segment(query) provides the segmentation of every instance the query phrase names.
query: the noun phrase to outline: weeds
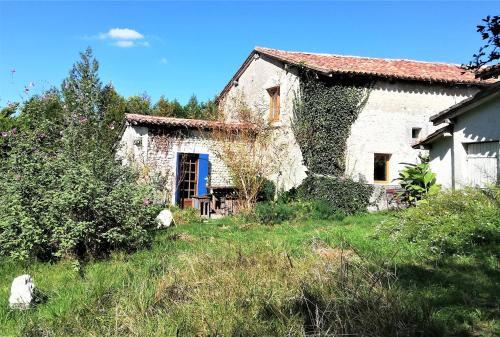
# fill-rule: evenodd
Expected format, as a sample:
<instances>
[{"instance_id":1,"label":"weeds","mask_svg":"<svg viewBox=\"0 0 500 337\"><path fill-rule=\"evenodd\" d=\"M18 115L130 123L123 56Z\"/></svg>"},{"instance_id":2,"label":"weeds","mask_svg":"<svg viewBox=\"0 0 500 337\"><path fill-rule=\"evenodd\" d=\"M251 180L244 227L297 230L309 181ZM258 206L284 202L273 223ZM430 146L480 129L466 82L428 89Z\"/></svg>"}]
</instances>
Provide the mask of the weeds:
<instances>
[{"instance_id":1,"label":"weeds","mask_svg":"<svg viewBox=\"0 0 500 337\"><path fill-rule=\"evenodd\" d=\"M7 261L0 262L0 296L4 303L0 308L0 335L49 336L338 336L348 334L356 336L494 336L498 328L498 268L497 259L491 256L483 260L464 256L429 266L421 257L424 250L409 242L396 242L380 234L373 238L375 224L390 218L387 214L367 214L346 217L341 220L295 220L272 226L248 225L241 218L182 225L157 232L152 248L129 255L117 252L108 260L88 261L83 280L73 268L71 261L64 260L56 264L34 263L28 266L20 266ZM48 295L47 301L25 312L7 310L8 291L13 277L24 272L32 275L38 287Z\"/></svg>"}]
</instances>

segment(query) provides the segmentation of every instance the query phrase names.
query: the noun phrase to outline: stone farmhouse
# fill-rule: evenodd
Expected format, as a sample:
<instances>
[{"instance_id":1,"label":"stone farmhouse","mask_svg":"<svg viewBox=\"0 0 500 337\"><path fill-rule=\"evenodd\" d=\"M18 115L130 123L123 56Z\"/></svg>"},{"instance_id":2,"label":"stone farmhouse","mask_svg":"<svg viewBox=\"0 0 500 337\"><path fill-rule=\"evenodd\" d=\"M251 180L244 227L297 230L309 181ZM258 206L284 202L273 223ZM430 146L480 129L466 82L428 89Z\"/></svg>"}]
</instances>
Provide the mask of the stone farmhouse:
<instances>
[{"instance_id":1,"label":"stone farmhouse","mask_svg":"<svg viewBox=\"0 0 500 337\"><path fill-rule=\"evenodd\" d=\"M295 139L292 128L294 119L293 107L295 98L299 91L301 80L298 70L306 68L320 80L330 80L338 78L369 80L372 84L367 101L351 128L350 135L347 140L346 175L356 180L375 185L374 201L383 206L385 190L392 185L404 163L416 163L419 153L429 151L425 146L441 128L438 117L431 123L430 118L449 108L469 99L488 86L490 82L475 78L474 74L462 70L459 65L406 60L386 59L286 51L257 47L252 51L221 92L217 100L225 121L216 122L136 115L126 115L127 124L122 140L123 145L121 153L124 157L148 166L164 175L168 189L166 200L171 203L186 206L202 207L198 200L205 195L227 196L216 198L217 205L211 204L212 210L226 207L232 185L228 169L214 153L215 141L202 136L202 131L222 127L236 130L251 127L237 117L237 104L243 104L269 121L277 136L277 141L286 145L280 157L282 161L279 173L268 178L274 180L278 189L285 191L298 186L307 175L300 148Z\"/></svg>"}]
</instances>

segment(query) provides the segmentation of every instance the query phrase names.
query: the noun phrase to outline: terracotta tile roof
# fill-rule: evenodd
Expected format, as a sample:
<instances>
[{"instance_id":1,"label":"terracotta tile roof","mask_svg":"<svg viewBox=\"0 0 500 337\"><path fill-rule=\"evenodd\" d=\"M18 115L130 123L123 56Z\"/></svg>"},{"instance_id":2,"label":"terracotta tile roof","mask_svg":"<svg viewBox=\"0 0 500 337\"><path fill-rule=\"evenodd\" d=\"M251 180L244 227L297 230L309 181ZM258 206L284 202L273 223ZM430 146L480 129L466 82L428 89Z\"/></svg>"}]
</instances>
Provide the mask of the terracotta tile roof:
<instances>
[{"instance_id":1,"label":"terracotta tile roof","mask_svg":"<svg viewBox=\"0 0 500 337\"><path fill-rule=\"evenodd\" d=\"M390 59L349 56L330 54L323 54L299 52L291 52L267 48L256 47L255 51L259 52L286 62L305 66L328 74L332 73L366 75L371 75L379 77L424 81L429 82L437 82L471 84L483 83L476 78L474 72L468 71L464 72L460 65L454 64L397 59Z\"/></svg>"},{"instance_id":2,"label":"terracotta tile roof","mask_svg":"<svg viewBox=\"0 0 500 337\"><path fill-rule=\"evenodd\" d=\"M135 125L151 125L164 126L188 128L199 129L214 129L218 128L223 129L232 129L236 130L243 129L251 129L252 125L248 123L245 123L214 121L195 119L176 118L155 116L136 114L126 114L125 117L126 121Z\"/></svg>"},{"instance_id":3,"label":"terracotta tile roof","mask_svg":"<svg viewBox=\"0 0 500 337\"><path fill-rule=\"evenodd\" d=\"M473 72L462 69L460 65L454 64L397 59L389 59L314 53L285 51L281 50L260 47L256 47L250 54L245 61L225 87L219 96L218 100L223 97L230 88L234 81L236 81L252 61L255 54L259 53L286 63L298 66L303 66L327 75L336 74L367 76L371 76L381 78L396 79L425 82L434 82L450 84L477 85L486 85L492 82L478 79Z\"/></svg>"}]
</instances>

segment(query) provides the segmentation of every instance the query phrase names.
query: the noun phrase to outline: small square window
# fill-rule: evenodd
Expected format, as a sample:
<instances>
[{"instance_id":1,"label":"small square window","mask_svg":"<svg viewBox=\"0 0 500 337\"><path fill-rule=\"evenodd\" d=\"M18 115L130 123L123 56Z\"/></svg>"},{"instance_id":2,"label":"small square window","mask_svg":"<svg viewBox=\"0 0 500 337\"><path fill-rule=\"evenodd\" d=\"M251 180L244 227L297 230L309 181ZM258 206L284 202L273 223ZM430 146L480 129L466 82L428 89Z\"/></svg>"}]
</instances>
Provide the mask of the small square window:
<instances>
[{"instance_id":1,"label":"small square window","mask_svg":"<svg viewBox=\"0 0 500 337\"><path fill-rule=\"evenodd\" d=\"M278 86L279 87L275 87L267 89L268 93L270 97L270 103L269 118L271 122L279 121L280 119L280 87Z\"/></svg>"},{"instance_id":2,"label":"small square window","mask_svg":"<svg viewBox=\"0 0 500 337\"><path fill-rule=\"evenodd\" d=\"M422 129L420 128L412 128L412 139L417 139L421 136L420 135Z\"/></svg>"},{"instance_id":3,"label":"small square window","mask_svg":"<svg viewBox=\"0 0 500 337\"><path fill-rule=\"evenodd\" d=\"M387 182L389 178L389 166L390 154L383 154L375 153L374 156L374 181L377 182Z\"/></svg>"}]
</instances>

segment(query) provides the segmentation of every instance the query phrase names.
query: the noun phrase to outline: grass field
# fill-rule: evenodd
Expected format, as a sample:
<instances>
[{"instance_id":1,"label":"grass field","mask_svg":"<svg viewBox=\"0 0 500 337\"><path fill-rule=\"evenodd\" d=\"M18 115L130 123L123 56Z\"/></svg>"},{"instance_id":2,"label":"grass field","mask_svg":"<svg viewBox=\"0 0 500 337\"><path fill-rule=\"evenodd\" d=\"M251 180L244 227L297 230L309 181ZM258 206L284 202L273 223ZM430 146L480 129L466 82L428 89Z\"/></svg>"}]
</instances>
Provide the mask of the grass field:
<instances>
[{"instance_id":1,"label":"grass field","mask_svg":"<svg viewBox=\"0 0 500 337\"><path fill-rule=\"evenodd\" d=\"M199 224L189 224L158 232L151 248L131 254L118 253L106 260L90 262L85 266L83 277L76 271L72 260L64 260L54 264L39 263L23 266L6 261L0 262L0 335L67 336L334 336L346 331L357 335L492 336L499 334L499 314L500 274L497 260L491 257L458 256L437 262L428 260L424 251L414 244L394 241L377 233L376 226L392 215L388 214L369 214L345 218L341 221L318 220L267 226L226 219ZM11 279L23 273L29 273L46 298L44 302L26 311L10 311L7 306Z\"/></svg>"}]
</instances>

